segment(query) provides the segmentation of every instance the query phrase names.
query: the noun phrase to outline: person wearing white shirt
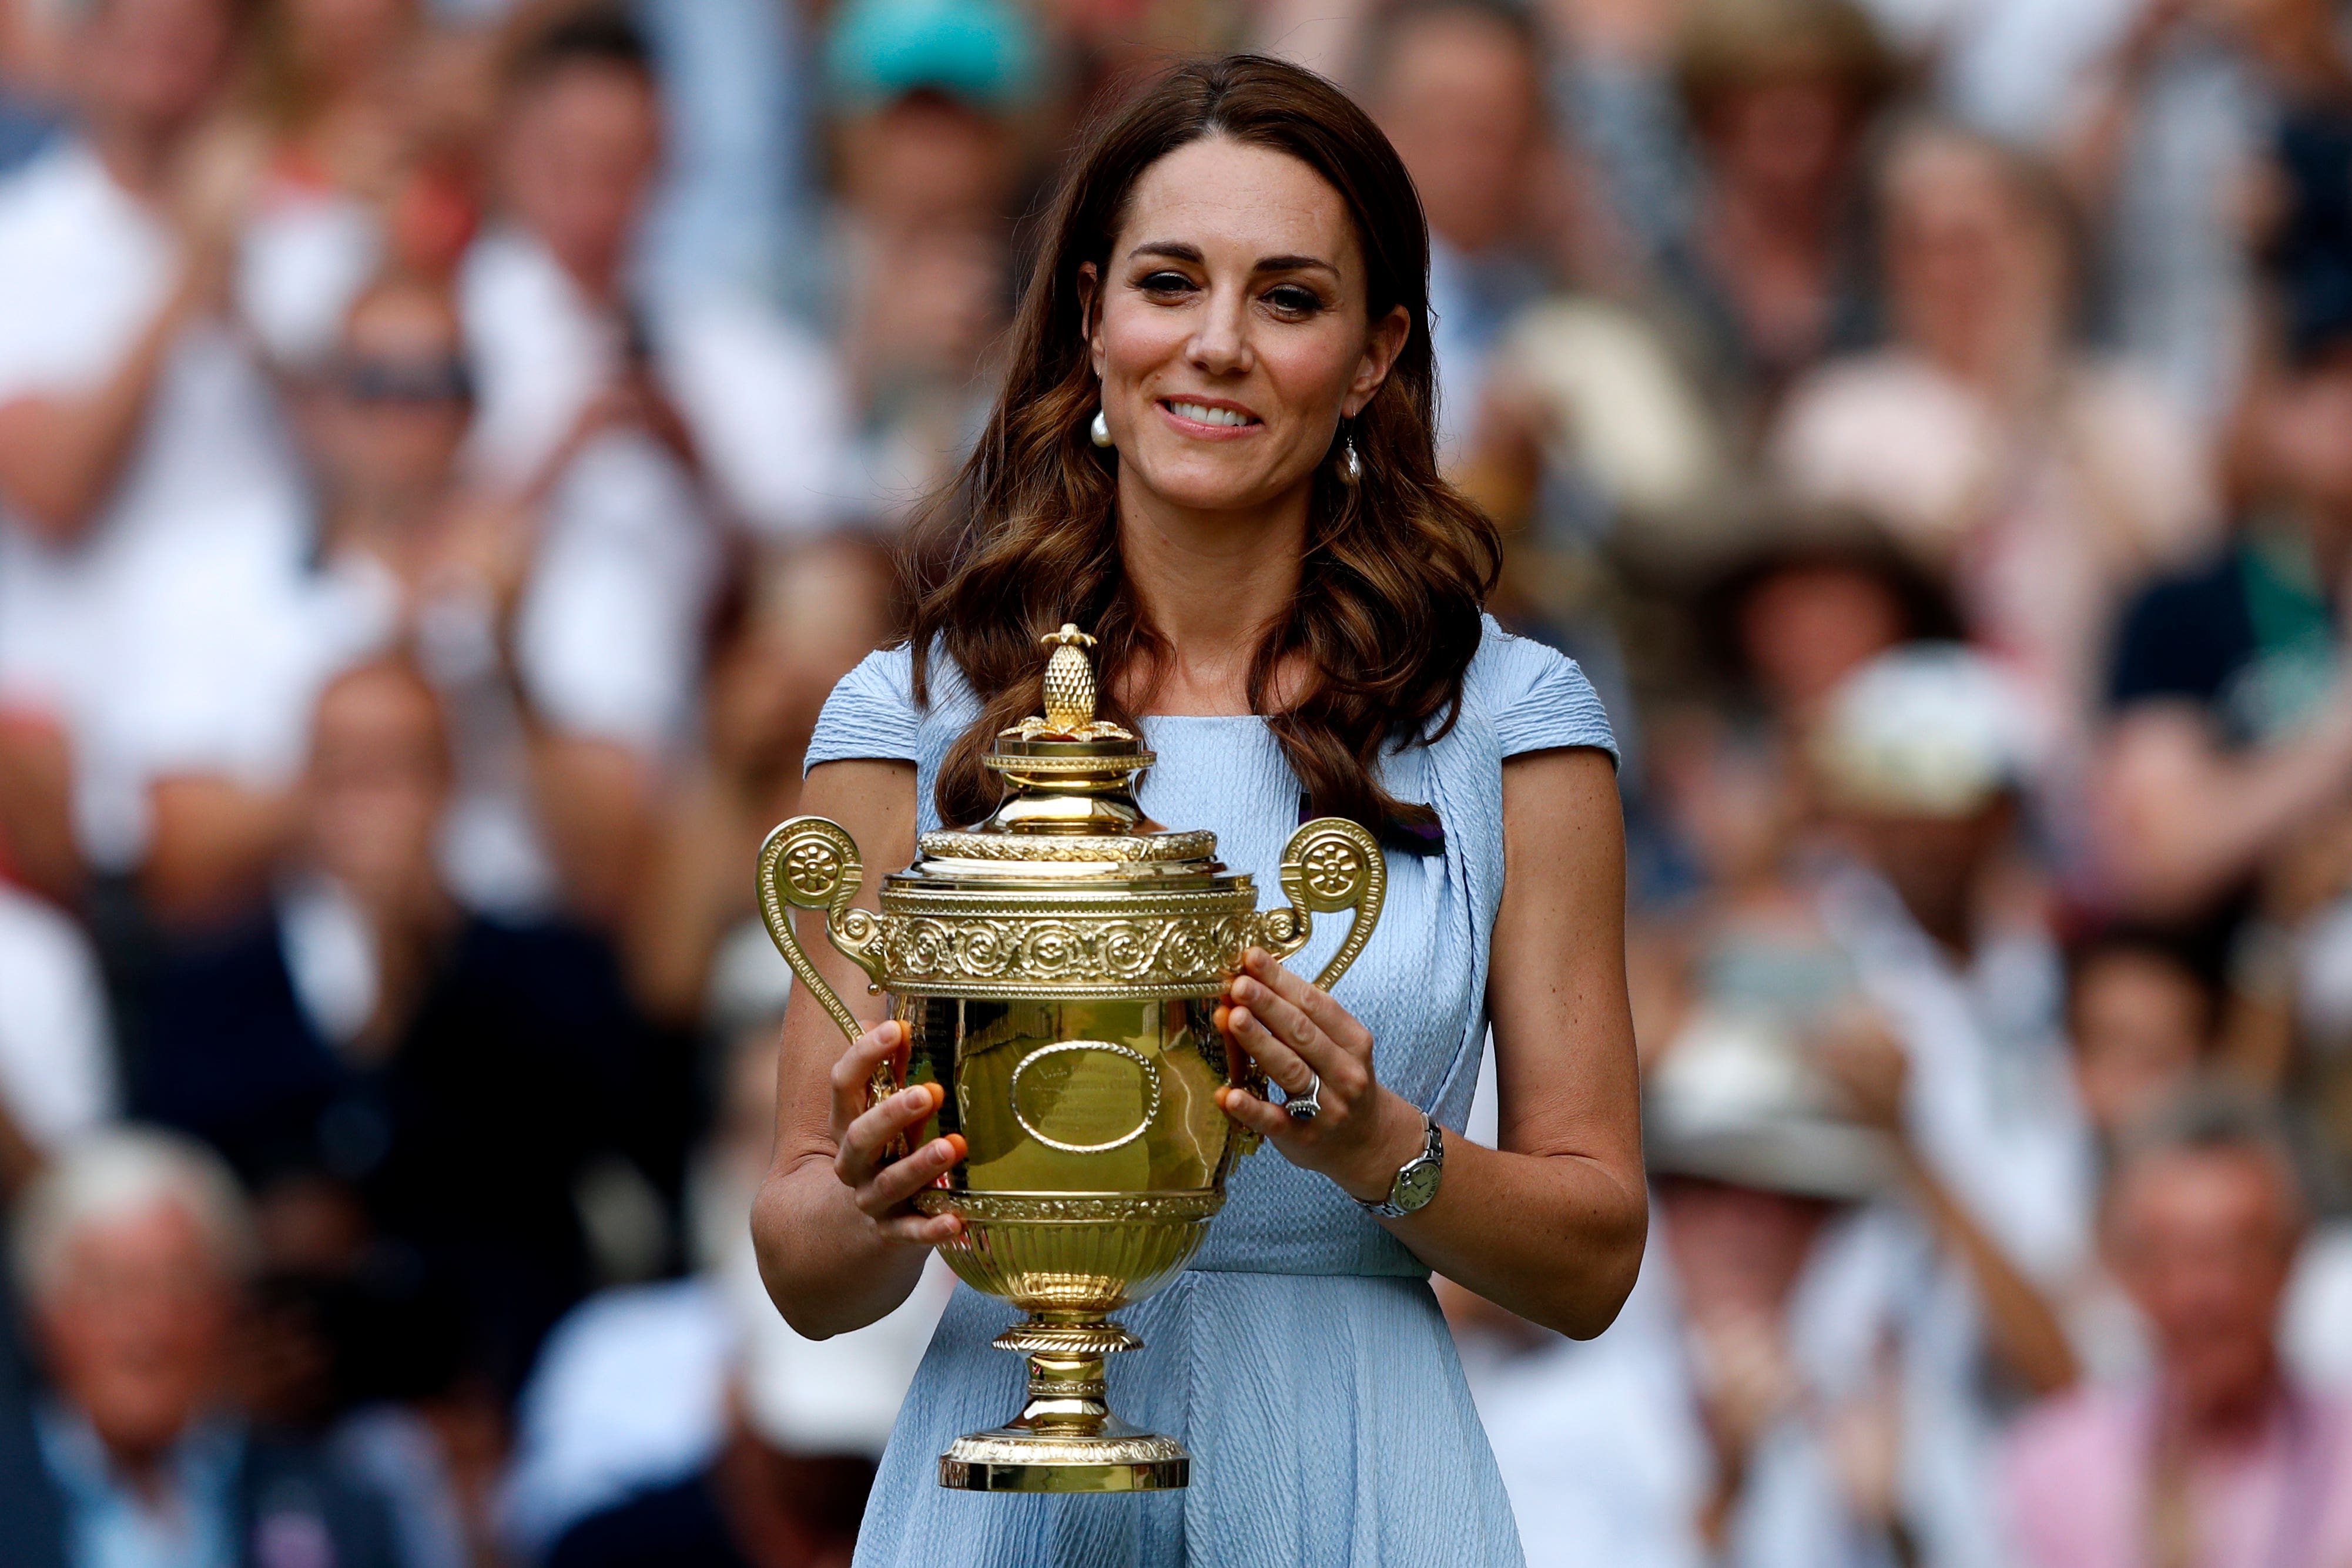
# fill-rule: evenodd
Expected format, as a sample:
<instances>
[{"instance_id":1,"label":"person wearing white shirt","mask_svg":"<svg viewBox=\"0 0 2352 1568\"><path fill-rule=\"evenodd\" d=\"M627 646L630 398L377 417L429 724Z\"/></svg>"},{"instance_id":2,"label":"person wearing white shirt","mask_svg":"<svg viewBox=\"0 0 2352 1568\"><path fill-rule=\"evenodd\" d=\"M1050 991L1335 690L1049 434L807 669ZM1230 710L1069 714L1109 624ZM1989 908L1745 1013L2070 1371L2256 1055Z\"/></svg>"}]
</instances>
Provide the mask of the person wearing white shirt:
<instances>
[{"instance_id":1,"label":"person wearing white shirt","mask_svg":"<svg viewBox=\"0 0 2352 1568\"><path fill-rule=\"evenodd\" d=\"M823 345L740 289L708 284L689 291L641 279L635 263L661 161L661 104L645 40L625 16L593 5L545 29L519 53L506 86L497 166L500 217L467 255L458 282L482 397L471 457L485 477L527 488L621 427L646 427L730 515L766 535L793 537L835 521L827 486L842 436L840 380Z\"/></svg>"},{"instance_id":2,"label":"person wearing white shirt","mask_svg":"<svg viewBox=\"0 0 2352 1568\"><path fill-rule=\"evenodd\" d=\"M1835 1084L1790 1036L1727 1023L1685 1029L1649 1072L1644 1145L1654 1197L1652 1241L1634 1295L1617 1324L1588 1346L1562 1342L1519 1360L1479 1396L1531 1568L1894 1568L1896 1563L1993 1568L2000 1562L1995 1523L1981 1501L1990 1448L1969 1405L1969 1361L1951 1352L1967 1302L1930 1234L1892 1200L1904 1160L1897 1141L1844 1113Z\"/></svg>"},{"instance_id":3,"label":"person wearing white shirt","mask_svg":"<svg viewBox=\"0 0 2352 1568\"><path fill-rule=\"evenodd\" d=\"M264 764L250 737L183 723L155 678L207 631L266 615L303 551L304 516L296 468L268 386L228 321L226 304L236 235L258 160L251 148L196 134L232 58L234 9L224 0L100 0L79 9L67 41L76 126L0 191L0 706L54 724L73 755L73 827L80 854L100 869L130 870L169 827L151 822L150 783L170 773L245 774ZM210 802L209 837L253 830L234 796Z\"/></svg>"},{"instance_id":4,"label":"person wearing white shirt","mask_svg":"<svg viewBox=\"0 0 2352 1568\"><path fill-rule=\"evenodd\" d=\"M1821 921L1853 968L1854 983L1903 1041L1920 1088L1913 1129L1922 1147L2021 1267L2044 1282L2064 1279L2086 1256L2095 1174L2092 1139L2075 1094L2063 1039L2063 969L2033 883L2014 872L2013 842L2025 790L2032 778L2036 741L2014 687L1982 657L1954 644L1912 644L1886 652L1856 671L1830 694L1813 752L1823 798L1853 855L1829 866L1818 880Z\"/></svg>"},{"instance_id":5,"label":"person wearing white shirt","mask_svg":"<svg viewBox=\"0 0 2352 1568\"><path fill-rule=\"evenodd\" d=\"M0 1179L23 1174L5 1169L8 1153L48 1154L111 1115L118 1105L110 1029L98 965L86 937L73 922L44 901L0 881L0 1120L24 1146L22 1150L0 1150Z\"/></svg>"}]
</instances>

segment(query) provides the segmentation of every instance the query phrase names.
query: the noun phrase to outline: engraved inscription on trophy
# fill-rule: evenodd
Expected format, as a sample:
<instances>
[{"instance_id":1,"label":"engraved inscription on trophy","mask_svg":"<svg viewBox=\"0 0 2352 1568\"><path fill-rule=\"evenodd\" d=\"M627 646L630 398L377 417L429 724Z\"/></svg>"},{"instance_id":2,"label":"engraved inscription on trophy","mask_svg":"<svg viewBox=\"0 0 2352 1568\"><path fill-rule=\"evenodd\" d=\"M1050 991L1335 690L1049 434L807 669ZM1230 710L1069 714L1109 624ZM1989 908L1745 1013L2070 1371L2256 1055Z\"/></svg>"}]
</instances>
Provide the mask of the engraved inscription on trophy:
<instances>
[{"instance_id":1,"label":"engraved inscription on trophy","mask_svg":"<svg viewBox=\"0 0 2352 1568\"><path fill-rule=\"evenodd\" d=\"M1144 1134L1158 1113L1162 1087L1158 1068L1149 1058L1128 1047L1107 1041L1070 1040L1047 1046L1025 1057L1011 1077L1010 1096L1015 1120L1032 1137L1052 1148L1075 1154L1100 1153L1117 1150Z\"/></svg>"}]
</instances>

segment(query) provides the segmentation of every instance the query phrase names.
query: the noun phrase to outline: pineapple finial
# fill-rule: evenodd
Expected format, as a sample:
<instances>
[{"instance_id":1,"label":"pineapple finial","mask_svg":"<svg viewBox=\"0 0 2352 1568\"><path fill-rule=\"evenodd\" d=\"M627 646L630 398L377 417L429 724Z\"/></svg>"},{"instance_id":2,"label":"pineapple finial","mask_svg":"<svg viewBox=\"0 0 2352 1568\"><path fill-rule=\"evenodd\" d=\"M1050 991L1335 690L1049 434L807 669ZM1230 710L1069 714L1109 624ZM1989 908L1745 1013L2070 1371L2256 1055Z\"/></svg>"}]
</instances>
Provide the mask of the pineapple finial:
<instances>
[{"instance_id":1,"label":"pineapple finial","mask_svg":"<svg viewBox=\"0 0 2352 1568\"><path fill-rule=\"evenodd\" d=\"M1097 638L1079 630L1075 624L1065 623L1058 630L1041 638L1041 643L1053 648L1044 677L1044 716L1025 719L1005 734L1025 740L1048 739L1087 740L1112 738L1133 740L1132 734L1120 727L1095 718L1099 690L1086 649L1096 645Z\"/></svg>"},{"instance_id":2,"label":"pineapple finial","mask_svg":"<svg viewBox=\"0 0 2352 1568\"><path fill-rule=\"evenodd\" d=\"M1076 734L1093 721L1098 694L1090 663L1083 648L1095 645L1096 638L1078 630L1075 624L1066 623L1057 631L1042 637L1041 642L1054 647L1044 676L1045 721L1049 728L1066 733Z\"/></svg>"}]
</instances>

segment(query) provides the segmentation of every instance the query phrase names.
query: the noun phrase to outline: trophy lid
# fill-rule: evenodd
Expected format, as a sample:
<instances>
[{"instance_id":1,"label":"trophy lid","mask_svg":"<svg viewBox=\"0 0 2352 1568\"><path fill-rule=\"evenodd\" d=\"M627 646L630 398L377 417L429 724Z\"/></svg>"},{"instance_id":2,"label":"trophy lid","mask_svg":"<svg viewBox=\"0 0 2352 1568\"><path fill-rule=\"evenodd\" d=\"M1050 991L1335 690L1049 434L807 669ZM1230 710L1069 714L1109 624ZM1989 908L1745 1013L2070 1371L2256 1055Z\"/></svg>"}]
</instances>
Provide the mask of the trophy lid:
<instances>
[{"instance_id":1,"label":"trophy lid","mask_svg":"<svg viewBox=\"0 0 2352 1568\"><path fill-rule=\"evenodd\" d=\"M1006 795L992 816L973 828L925 832L919 840L919 858L902 877L916 880L1022 879L1148 881L1213 877L1223 869L1214 859L1215 836L1208 831L1169 831L1146 817L1133 796L1133 777L1155 761L1129 730L1096 717L1097 689L1087 649L1096 639L1067 622L1040 641L1053 648L1045 675L1045 711L999 733L982 763L1005 781Z\"/></svg>"}]
</instances>

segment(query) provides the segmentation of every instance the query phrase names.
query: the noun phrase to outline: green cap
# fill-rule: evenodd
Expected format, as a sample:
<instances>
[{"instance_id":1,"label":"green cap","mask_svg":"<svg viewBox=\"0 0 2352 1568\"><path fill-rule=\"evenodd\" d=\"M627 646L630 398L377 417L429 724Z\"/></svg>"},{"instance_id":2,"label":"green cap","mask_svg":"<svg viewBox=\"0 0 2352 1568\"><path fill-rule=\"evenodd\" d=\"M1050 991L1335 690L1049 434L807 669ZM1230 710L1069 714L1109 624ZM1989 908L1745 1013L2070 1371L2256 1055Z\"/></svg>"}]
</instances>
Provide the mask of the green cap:
<instances>
[{"instance_id":1,"label":"green cap","mask_svg":"<svg viewBox=\"0 0 2352 1568\"><path fill-rule=\"evenodd\" d=\"M838 13L827 51L828 79L836 97L860 109L886 103L911 92L932 89L986 110L1000 111L1018 107L1033 90L1038 76L1039 39L1027 13L1003 0L850 0Z\"/></svg>"}]
</instances>

